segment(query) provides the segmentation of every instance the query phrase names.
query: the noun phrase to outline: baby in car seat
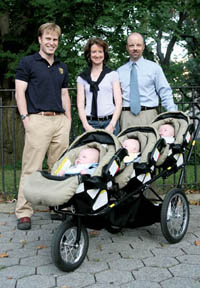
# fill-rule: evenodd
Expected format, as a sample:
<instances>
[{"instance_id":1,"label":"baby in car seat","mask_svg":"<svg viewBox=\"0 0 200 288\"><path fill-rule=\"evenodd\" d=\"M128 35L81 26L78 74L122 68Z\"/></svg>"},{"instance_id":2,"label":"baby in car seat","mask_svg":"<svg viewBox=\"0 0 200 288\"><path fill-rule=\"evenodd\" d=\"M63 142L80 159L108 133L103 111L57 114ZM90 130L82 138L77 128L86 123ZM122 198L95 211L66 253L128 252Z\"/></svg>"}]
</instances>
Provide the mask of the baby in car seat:
<instances>
[{"instance_id":1,"label":"baby in car seat","mask_svg":"<svg viewBox=\"0 0 200 288\"><path fill-rule=\"evenodd\" d=\"M160 126L159 131L160 136L165 139L166 143L168 143L169 144L174 142L175 131L174 127L170 124L164 124Z\"/></svg>"},{"instance_id":2,"label":"baby in car seat","mask_svg":"<svg viewBox=\"0 0 200 288\"><path fill-rule=\"evenodd\" d=\"M138 140L136 139L126 139L122 144L123 147L127 149L128 152L128 156L125 157L124 160L125 163L129 163L134 161L140 154L140 144Z\"/></svg>"},{"instance_id":3,"label":"baby in car seat","mask_svg":"<svg viewBox=\"0 0 200 288\"><path fill-rule=\"evenodd\" d=\"M65 171L64 170L60 176L64 175L89 174L91 175L94 171L98 165L99 161L99 153L98 149L94 148L85 148L80 151L80 152L77 159L76 159L74 164Z\"/></svg>"}]
</instances>

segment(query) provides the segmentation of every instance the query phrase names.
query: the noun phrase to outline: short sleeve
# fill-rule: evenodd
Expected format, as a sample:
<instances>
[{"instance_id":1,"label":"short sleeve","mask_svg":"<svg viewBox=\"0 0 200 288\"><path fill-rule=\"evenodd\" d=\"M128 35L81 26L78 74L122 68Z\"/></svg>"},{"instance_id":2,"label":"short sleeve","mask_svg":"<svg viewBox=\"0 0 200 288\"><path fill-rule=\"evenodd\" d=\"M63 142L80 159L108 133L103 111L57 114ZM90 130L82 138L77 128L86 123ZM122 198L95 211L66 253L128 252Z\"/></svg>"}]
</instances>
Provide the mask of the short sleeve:
<instances>
[{"instance_id":1,"label":"short sleeve","mask_svg":"<svg viewBox=\"0 0 200 288\"><path fill-rule=\"evenodd\" d=\"M16 70L15 79L20 80L27 82L29 82L30 72L29 66L27 60L26 62L26 57L23 57L20 61Z\"/></svg>"},{"instance_id":2,"label":"short sleeve","mask_svg":"<svg viewBox=\"0 0 200 288\"><path fill-rule=\"evenodd\" d=\"M64 69L65 73L62 85L62 88L68 88L69 75L68 72L67 67L63 62L64 66Z\"/></svg>"},{"instance_id":3,"label":"short sleeve","mask_svg":"<svg viewBox=\"0 0 200 288\"><path fill-rule=\"evenodd\" d=\"M119 81L119 73L116 71L112 71L112 82Z\"/></svg>"},{"instance_id":4,"label":"short sleeve","mask_svg":"<svg viewBox=\"0 0 200 288\"><path fill-rule=\"evenodd\" d=\"M77 79L77 83L84 85L85 81L82 77L78 76Z\"/></svg>"}]
</instances>

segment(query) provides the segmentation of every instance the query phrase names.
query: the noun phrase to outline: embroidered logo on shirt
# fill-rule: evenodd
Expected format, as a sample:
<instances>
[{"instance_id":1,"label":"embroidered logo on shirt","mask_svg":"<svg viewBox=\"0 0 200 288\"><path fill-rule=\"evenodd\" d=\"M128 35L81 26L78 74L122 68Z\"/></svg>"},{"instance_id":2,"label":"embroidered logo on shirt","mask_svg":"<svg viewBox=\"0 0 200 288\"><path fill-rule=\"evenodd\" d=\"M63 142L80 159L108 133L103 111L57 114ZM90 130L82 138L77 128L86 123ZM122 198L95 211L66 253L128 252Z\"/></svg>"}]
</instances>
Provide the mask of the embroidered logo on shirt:
<instances>
[{"instance_id":1,"label":"embroidered logo on shirt","mask_svg":"<svg viewBox=\"0 0 200 288\"><path fill-rule=\"evenodd\" d=\"M65 73L64 72L63 68L59 68L60 75L61 74Z\"/></svg>"}]
</instances>

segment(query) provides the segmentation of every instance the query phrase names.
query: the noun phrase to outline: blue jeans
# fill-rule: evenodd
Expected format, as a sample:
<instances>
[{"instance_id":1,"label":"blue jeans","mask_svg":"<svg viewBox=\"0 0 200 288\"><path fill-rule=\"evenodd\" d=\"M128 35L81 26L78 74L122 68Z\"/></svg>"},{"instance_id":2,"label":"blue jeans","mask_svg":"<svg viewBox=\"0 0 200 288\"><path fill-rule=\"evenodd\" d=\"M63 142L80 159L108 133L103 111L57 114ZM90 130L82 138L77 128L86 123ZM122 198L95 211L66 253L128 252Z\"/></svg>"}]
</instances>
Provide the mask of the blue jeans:
<instances>
[{"instance_id":1,"label":"blue jeans","mask_svg":"<svg viewBox=\"0 0 200 288\"><path fill-rule=\"evenodd\" d=\"M98 129L105 129L107 127L111 120L109 119L110 120L100 121L92 120L88 120L89 126L90 124L93 128ZM115 128L113 132L114 135L117 135L120 131L120 125L118 120L115 127Z\"/></svg>"}]
</instances>

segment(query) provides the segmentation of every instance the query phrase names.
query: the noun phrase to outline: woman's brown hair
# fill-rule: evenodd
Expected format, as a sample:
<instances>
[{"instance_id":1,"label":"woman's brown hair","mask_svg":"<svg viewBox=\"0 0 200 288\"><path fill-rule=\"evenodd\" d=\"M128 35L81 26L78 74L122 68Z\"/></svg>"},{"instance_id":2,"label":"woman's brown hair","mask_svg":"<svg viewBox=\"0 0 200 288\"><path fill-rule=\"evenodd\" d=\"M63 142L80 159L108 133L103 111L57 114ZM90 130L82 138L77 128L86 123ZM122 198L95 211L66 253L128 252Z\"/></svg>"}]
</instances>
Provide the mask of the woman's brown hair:
<instances>
[{"instance_id":1,"label":"woman's brown hair","mask_svg":"<svg viewBox=\"0 0 200 288\"><path fill-rule=\"evenodd\" d=\"M84 49L84 55L87 62L90 67L92 65L90 56L91 54L91 46L95 44L102 47L104 52L104 65L108 62L109 58L108 49L108 45L105 41L100 38L93 38L89 39Z\"/></svg>"}]
</instances>

